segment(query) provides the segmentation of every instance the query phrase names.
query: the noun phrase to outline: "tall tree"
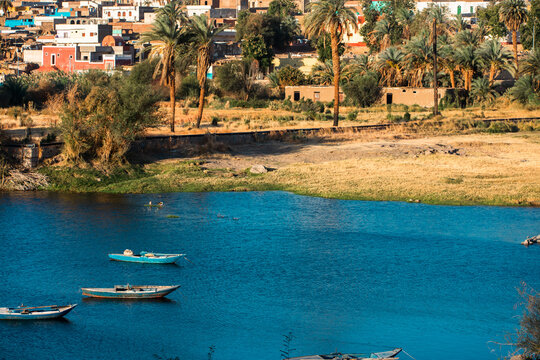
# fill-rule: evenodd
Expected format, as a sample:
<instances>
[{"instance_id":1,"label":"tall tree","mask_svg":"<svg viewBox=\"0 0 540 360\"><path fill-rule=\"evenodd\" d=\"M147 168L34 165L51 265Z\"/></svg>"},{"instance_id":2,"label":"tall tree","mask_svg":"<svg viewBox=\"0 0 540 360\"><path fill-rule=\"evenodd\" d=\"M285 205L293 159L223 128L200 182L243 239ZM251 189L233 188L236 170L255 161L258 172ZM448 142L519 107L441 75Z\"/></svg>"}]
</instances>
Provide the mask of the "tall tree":
<instances>
[{"instance_id":1,"label":"tall tree","mask_svg":"<svg viewBox=\"0 0 540 360\"><path fill-rule=\"evenodd\" d=\"M530 75L535 86L535 88L540 89L540 48L536 48L535 51L530 51L523 61L523 67L522 72L527 75Z\"/></svg>"},{"instance_id":2,"label":"tall tree","mask_svg":"<svg viewBox=\"0 0 540 360\"><path fill-rule=\"evenodd\" d=\"M464 88L467 90L471 90L471 86L474 73L476 69L479 64L479 58L475 49L473 45L466 46L457 48L455 52L455 56L456 62L460 71L462 72L464 81Z\"/></svg>"},{"instance_id":3,"label":"tall tree","mask_svg":"<svg viewBox=\"0 0 540 360\"><path fill-rule=\"evenodd\" d=\"M306 17L304 21L306 35L310 38L320 37L323 33L329 33L331 38L332 62L334 73L334 126L338 126L339 118L339 93L340 71L340 65L339 44L342 39L343 35L347 35L351 31L358 31L357 18L354 9L345 6L346 0L320 0L310 4L310 12Z\"/></svg>"},{"instance_id":4,"label":"tall tree","mask_svg":"<svg viewBox=\"0 0 540 360\"><path fill-rule=\"evenodd\" d=\"M489 86L493 86L494 79L500 71L505 70L511 70L512 66L512 55L510 51L502 46L499 41L493 40L489 40L482 45L479 50L480 60L481 62L488 71L489 75Z\"/></svg>"},{"instance_id":5,"label":"tall tree","mask_svg":"<svg viewBox=\"0 0 540 360\"><path fill-rule=\"evenodd\" d=\"M140 41L151 43L149 58L154 59L159 59L154 73L154 77L160 76L160 84L169 87L171 113L170 126L171 132L175 132L175 111L176 101L175 97L176 83L176 68L182 54L181 49L185 46L187 38L186 33L182 25L186 23L186 18L181 9L181 3L177 0L173 0L160 9L157 17L151 30L143 34Z\"/></svg>"},{"instance_id":6,"label":"tall tree","mask_svg":"<svg viewBox=\"0 0 540 360\"><path fill-rule=\"evenodd\" d=\"M415 87L422 87L425 75L432 69L433 53L432 45L430 46L429 40L426 36L418 35L410 40L404 47L406 55L405 54L404 61L407 67L407 71L409 80L409 85Z\"/></svg>"},{"instance_id":7,"label":"tall tree","mask_svg":"<svg viewBox=\"0 0 540 360\"><path fill-rule=\"evenodd\" d=\"M197 52L197 77L200 87L199 106L198 110L196 128L200 127L204 106L207 75L208 71L213 59L213 43L215 36L225 30L227 26L216 27L212 21L211 21L204 15L195 15L189 19L189 27L190 41L193 46L193 50Z\"/></svg>"},{"instance_id":8,"label":"tall tree","mask_svg":"<svg viewBox=\"0 0 540 360\"><path fill-rule=\"evenodd\" d=\"M377 69L381 76L380 81L381 85L385 84L389 87L393 86L400 85L403 79L403 67L404 55L401 50L395 47L390 47L379 54L375 65Z\"/></svg>"},{"instance_id":9,"label":"tall tree","mask_svg":"<svg viewBox=\"0 0 540 360\"><path fill-rule=\"evenodd\" d=\"M504 23L508 30L512 32L512 42L514 51L515 65L516 70L515 77L517 80L519 77L519 64L518 60L517 39L517 33L521 25L526 21L527 17L527 11L526 6L524 0L505 0L501 5L499 12L500 20Z\"/></svg>"}]
</instances>

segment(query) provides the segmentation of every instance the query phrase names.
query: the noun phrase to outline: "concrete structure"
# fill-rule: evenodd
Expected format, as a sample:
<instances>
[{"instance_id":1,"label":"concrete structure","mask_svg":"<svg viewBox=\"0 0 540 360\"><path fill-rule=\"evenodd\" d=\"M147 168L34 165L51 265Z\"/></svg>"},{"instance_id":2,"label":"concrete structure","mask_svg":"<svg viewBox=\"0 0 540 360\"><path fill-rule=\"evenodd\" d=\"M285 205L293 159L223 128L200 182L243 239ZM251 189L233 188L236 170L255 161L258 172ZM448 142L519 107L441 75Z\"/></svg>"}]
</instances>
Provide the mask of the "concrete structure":
<instances>
[{"instance_id":1,"label":"concrete structure","mask_svg":"<svg viewBox=\"0 0 540 360\"><path fill-rule=\"evenodd\" d=\"M133 22L144 21L144 13L150 13L154 12L154 8L150 7L138 6L104 6L102 9L102 18L111 21L120 21Z\"/></svg>"},{"instance_id":2,"label":"concrete structure","mask_svg":"<svg viewBox=\"0 0 540 360\"><path fill-rule=\"evenodd\" d=\"M434 94L432 88L420 88L398 87L394 87L392 88L383 88L383 95L381 99L382 104L387 104L416 105L424 107L434 107ZM438 95L439 101L443 98L448 88L438 88Z\"/></svg>"},{"instance_id":3,"label":"concrete structure","mask_svg":"<svg viewBox=\"0 0 540 360\"><path fill-rule=\"evenodd\" d=\"M305 74L307 75L311 73L312 67L319 63L318 59L316 55L310 56L296 56L292 55L288 57L278 56L274 57L272 64L274 67L274 69L279 69L286 66L291 66L297 68Z\"/></svg>"},{"instance_id":4,"label":"concrete structure","mask_svg":"<svg viewBox=\"0 0 540 360\"><path fill-rule=\"evenodd\" d=\"M104 24L82 24L78 25L68 24L60 24L56 26L57 33L53 42L58 45L92 44L97 45L101 44L101 43L105 37L112 34L112 26ZM39 38L38 41L42 41Z\"/></svg>"},{"instance_id":5,"label":"concrete structure","mask_svg":"<svg viewBox=\"0 0 540 360\"><path fill-rule=\"evenodd\" d=\"M433 107L434 104L433 89L429 88L420 88L397 87L393 88L382 88L382 96L379 102L383 104L418 105L424 107ZM315 102L329 102L333 100L334 96L334 86L323 86L308 85L304 86L285 86L285 97L293 101L298 101L302 99L307 100L309 99ZM439 88L438 92L439 102L446 93L447 88ZM340 90L340 102L345 99L344 93Z\"/></svg>"},{"instance_id":6,"label":"concrete structure","mask_svg":"<svg viewBox=\"0 0 540 360\"><path fill-rule=\"evenodd\" d=\"M456 15L461 15L465 17L470 17L474 15L479 7L487 7L491 2L487 1L428 1L418 1L415 3L417 11L421 11L431 6L439 6L448 8L450 14L455 16Z\"/></svg>"},{"instance_id":7,"label":"concrete structure","mask_svg":"<svg viewBox=\"0 0 540 360\"><path fill-rule=\"evenodd\" d=\"M133 65L133 52L131 47L131 53L125 46L112 46L74 45L72 46L44 46L42 50L42 65L38 71L51 71L60 70L66 72L79 72L94 69L108 71L122 65Z\"/></svg>"},{"instance_id":8,"label":"concrete structure","mask_svg":"<svg viewBox=\"0 0 540 360\"><path fill-rule=\"evenodd\" d=\"M210 12L212 8L212 6L208 5L187 5L186 8L187 16L190 17L196 15L200 15L205 14L210 17Z\"/></svg>"},{"instance_id":9,"label":"concrete structure","mask_svg":"<svg viewBox=\"0 0 540 360\"><path fill-rule=\"evenodd\" d=\"M37 50L34 50L26 49L24 50L23 51L23 61L26 63L32 63L37 64L42 67L43 61L43 54L41 49Z\"/></svg>"},{"instance_id":10,"label":"concrete structure","mask_svg":"<svg viewBox=\"0 0 540 360\"><path fill-rule=\"evenodd\" d=\"M299 101L302 99L307 100L309 99L315 102L331 102L334 98L334 86L327 86L307 85L302 86L285 86L285 98L288 98L292 101ZM343 101L345 97L344 93L340 90L339 94L340 98L340 101Z\"/></svg>"}]
</instances>

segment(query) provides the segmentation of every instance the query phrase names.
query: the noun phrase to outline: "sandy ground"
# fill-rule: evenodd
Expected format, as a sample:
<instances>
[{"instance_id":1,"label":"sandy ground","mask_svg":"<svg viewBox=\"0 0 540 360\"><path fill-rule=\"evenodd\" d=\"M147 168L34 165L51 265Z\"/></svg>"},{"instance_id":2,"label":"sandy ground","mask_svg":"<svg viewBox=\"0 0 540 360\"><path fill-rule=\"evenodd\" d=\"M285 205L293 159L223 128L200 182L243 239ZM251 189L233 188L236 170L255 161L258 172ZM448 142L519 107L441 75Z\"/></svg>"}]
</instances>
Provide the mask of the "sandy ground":
<instances>
[{"instance_id":1,"label":"sandy ground","mask_svg":"<svg viewBox=\"0 0 540 360\"><path fill-rule=\"evenodd\" d=\"M238 172L255 164L260 164L273 169L277 169L294 164L318 164L326 162L383 157L390 157L394 159L407 158L417 158L422 155L439 154L445 154L464 157L471 156L483 156L491 158L513 158L519 154L513 152L499 151L503 148L513 147L526 148L530 142L528 138L517 135L491 135L478 134L474 135L463 135L441 136L414 138L398 138L402 136L384 135L375 139L362 139L361 135L356 139L341 139L337 138L313 139L302 143L282 142L271 142L242 145L231 147L229 153L220 153L190 158L188 159L204 159L205 167L211 169L230 169ZM523 152L523 158L514 160L529 162L539 167L540 175L540 154ZM176 160L161 160L165 162Z\"/></svg>"}]
</instances>

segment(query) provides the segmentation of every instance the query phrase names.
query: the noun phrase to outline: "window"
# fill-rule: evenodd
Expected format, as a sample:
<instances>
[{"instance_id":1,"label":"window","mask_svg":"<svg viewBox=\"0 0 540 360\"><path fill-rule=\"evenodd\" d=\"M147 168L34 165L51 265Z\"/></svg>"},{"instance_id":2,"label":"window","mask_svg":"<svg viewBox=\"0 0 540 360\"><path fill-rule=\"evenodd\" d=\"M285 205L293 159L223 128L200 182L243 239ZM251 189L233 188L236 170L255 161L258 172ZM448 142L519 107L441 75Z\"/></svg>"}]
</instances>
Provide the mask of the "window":
<instances>
[{"instance_id":1,"label":"window","mask_svg":"<svg viewBox=\"0 0 540 360\"><path fill-rule=\"evenodd\" d=\"M389 93L387 93L386 96L386 104L392 104L393 98L393 94Z\"/></svg>"},{"instance_id":2,"label":"window","mask_svg":"<svg viewBox=\"0 0 540 360\"><path fill-rule=\"evenodd\" d=\"M295 101L299 101L300 99L300 92L298 91L294 91L294 93L293 100Z\"/></svg>"},{"instance_id":3,"label":"window","mask_svg":"<svg viewBox=\"0 0 540 360\"><path fill-rule=\"evenodd\" d=\"M320 99L320 92L314 92L314 99L315 101L319 101Z\"/></svg>"},{"instance_id":4,"label":"window","mask_svg":"<svg viewBox=\"0 0 540 360\"><path fill-rule=\"evenodd\" d=\"M121 16L121 12L119 10L118 15L119 18Z\"/></svg>"},{"instance_id":5,"label":"window","mask_svg":"<svg viewBox=\"0 0 540 360\"><path fill-rule=\"evenodd\" d=\"M83 56L83 60L87 60L86 61L88 60L88 56Z\"/></svg>"},{"instance_id":6,"label":"window","mask_svg":"<svg viewBox=\"0 0 540 360\"><path fill-rule=\"evenodd\" d=\"M85 33L82 33L82 37L85 37Z\"/></svg>"},{"instance_id":7,"label":"window","mask_svg":"<svg viewBox=\"0 0 540 360\"><path fill-rule=\"evenodd\" d=\"M108 15L110 18L111 16L111 12L109 10Z\"/></svg>"},{"instance_id":8,"label":"window","mask_svg":"<svg viewBox=\"0 0 540 360\"><path fill-rule=\"evenodd\" d=\"M130 15L128 16L132 16L132 12L130 10L128 14Z\"/></svg>"},{"instance_id":9,"label":"window","mask_svg":"<svg viewBox=\"0 0 540 360\"><path fill-rule=\"evenodd\" d=\"M125 17L126 16L126 12L123 12L122 15L123 16Z\"/></svg>"},{"instance_id":10,"label":"window","mask_svg":"<svg viewBox=\"0 0 540 360\"><path fill-rule=\"evenodd\" d=\"M55 54L51 54L51 65L54 65L52 66L56 65L56 56Z\"/></svg>"}]
</instances>

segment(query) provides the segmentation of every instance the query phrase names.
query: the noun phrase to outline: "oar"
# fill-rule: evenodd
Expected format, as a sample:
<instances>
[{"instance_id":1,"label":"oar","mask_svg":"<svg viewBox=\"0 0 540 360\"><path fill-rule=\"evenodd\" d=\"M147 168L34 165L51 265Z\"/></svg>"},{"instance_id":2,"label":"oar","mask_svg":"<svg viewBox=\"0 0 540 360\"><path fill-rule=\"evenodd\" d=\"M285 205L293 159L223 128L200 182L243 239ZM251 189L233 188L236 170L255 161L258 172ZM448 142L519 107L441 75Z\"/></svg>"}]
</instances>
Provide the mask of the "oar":
<instances>
[{"instance_id":1,"label":"oar","mask_svg":"<svg viewBox=\"0 0 540 360\"><path fill-rule=\"evenodd\" d=\"M184 259L191 263L191 264L195 264L193 262L188 259L188 258L184 256Z\"/></svg>"}]
</instances>

